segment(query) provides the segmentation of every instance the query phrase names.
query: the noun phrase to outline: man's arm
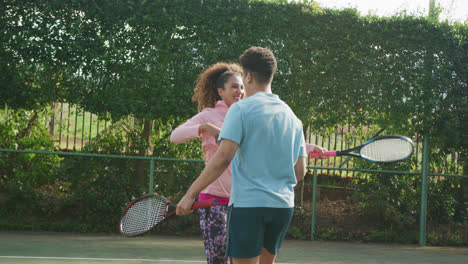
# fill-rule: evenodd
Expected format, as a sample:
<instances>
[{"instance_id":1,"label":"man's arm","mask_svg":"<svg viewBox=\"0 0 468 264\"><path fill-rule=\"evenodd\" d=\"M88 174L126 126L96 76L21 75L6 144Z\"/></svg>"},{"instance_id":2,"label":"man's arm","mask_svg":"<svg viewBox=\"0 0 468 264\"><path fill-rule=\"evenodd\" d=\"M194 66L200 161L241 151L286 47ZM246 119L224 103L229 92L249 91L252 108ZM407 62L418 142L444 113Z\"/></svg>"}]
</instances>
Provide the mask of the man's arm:
<instances>
[{"instance_id":1,"label":"man's arm","mask_svg":"<svg viewBox=\"0 0 468 264\"><path fill-rule=\"evenodd\" d=\"M200 175L193 183L184 196L177 205L176 214L179 215L185 215L190 213L194 210L191 209L194 202L198 194L210 184L213 182L224 172L231 162L237 150L238 144L235 142L227 139L223 139L217 151L208 163Z\"/></svg>"},{"instance_id":2,"label":"man's arm","mask_svg":"<svg viewBox=\"0 0 468 264\"><path fill-rule=\"evenodd\" d=\"M306 172L306 158L301 156L299 156L299 157L295 165L294 164L294 169L297 182L301 181L304 177Z\"/></svg>"}]
</instances>

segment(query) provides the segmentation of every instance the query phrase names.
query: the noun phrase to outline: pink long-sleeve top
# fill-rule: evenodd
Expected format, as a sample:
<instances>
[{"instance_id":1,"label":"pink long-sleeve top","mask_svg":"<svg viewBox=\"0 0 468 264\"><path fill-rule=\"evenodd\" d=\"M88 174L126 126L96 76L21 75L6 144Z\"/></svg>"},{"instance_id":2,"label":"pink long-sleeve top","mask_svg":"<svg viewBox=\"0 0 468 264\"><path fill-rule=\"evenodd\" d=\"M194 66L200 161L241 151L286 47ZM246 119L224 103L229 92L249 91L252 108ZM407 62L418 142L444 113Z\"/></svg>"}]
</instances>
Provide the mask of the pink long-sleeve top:
<instances>
[{"instance_id":1,"label":"pink long-sleeve top","mask_svg":"<svg viewBox=\"0 0 468 264\"><path fill-rule=\"evenodd\" d=\"M194 138L202 137L202 147L205 158L205 166L217 150L218 146L217 139L213 136L207 133L199 133L199 126L206 123L210 123L222 128L225 117L229 108L223 101L218 101L214 108L206 108L181 125L174 129L171 135L170 140L174 143L180 144ZM230 196L232 180L231 164L229 166L220 177L203 190L200 194L200 199L208 198L212 196L216 197L229 198Z\"/></svg>"}]
</instances>

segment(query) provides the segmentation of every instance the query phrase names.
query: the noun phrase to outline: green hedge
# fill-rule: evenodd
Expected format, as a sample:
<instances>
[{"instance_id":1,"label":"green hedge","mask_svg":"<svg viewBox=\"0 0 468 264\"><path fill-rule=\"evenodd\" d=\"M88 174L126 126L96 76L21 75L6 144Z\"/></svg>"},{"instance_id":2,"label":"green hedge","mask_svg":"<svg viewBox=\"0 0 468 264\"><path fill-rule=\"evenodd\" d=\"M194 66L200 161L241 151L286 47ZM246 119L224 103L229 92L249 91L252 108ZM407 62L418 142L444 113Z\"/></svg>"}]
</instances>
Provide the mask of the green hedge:
<instances>
[{"instance_id":1,"label":"green hedge","mask_svg":"<svg viewBox=\"0 0 468 264\"><path fill-rule=\"evenodd\" d=\"M4 5L0 21L4 29L0 44L2 48L0 64L5 73L1 80L1 102L12 107L35 107L60 100L76 103L95 113L108 113L115 119L132 114L141 119L165 118L174 115L185 118L195 113L195 108L190 99L197 74L208 65L220 61L237 61L238 56L252 44L272 48L278 58L278 73L275 78L273 90L289 103L303 121L318 130L327 129L340 124L376 124L407 133L421 132L423 121L437 132L437 136L448 146L467 149L460 133L467 130L466 123L467 73L468 29L466 25L441 23L419 17L405 16L386 18L360 16L353 8L340 11L319 8L313 3L287 3L283 1L194 1L175 0L165 1L81 0L69 1L24 1L18 0Z\"/></svg>"}]
</instances>

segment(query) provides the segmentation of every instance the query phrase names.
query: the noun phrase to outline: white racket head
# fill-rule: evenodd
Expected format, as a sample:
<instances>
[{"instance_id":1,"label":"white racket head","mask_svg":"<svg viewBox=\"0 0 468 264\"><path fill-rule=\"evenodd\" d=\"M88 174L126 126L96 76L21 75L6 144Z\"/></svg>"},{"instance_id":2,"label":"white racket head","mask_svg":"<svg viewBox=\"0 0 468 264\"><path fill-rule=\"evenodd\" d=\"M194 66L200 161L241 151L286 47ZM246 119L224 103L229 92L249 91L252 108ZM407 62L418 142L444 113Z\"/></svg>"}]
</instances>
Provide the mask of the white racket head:
<instances>
[{"instance_id":1,"label":"white racket head","mask_svg":"<svg viewBox=\"0 0 468 264\"><path fill-rule=\"evenodd\" d=\"M403 136L380 136L382 137L377 137L366 142L359 152L362 158L370 161L387 163L394 162L403 161L409 158L413 154L414 150L414 144L411 139Z\"/></svg>"},{"instance_id":2,"label":"white racket head","mask_svg":"<svg viewBox=\"0 0 468 264\"><path fill-rule=\"evenodd\" d=\"M168 208L171 202L164 197L156 194L150 194L142 197L134 201L127 206L121 218L120 225L120 232L127 236L137 236L148 232L157 225L164 221L167 216Z\"/></svg>"}]
</instances>

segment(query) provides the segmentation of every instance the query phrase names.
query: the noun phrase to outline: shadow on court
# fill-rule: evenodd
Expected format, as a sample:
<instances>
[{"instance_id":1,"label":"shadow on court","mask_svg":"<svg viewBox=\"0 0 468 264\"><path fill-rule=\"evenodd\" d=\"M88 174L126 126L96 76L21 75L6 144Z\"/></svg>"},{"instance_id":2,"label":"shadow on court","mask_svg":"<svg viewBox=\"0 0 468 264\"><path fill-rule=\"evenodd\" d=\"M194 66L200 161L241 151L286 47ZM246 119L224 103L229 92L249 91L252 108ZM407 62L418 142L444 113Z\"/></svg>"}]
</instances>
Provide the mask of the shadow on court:
<instances>
[{"instance_id":1,"label":"shadow on court","mask_svg":"<svg viewBox=\"0 0 468 264\"><path fill-rule=\"evenodd\" d=\"M154 235L134 238L129 238L118 235L98 235L38 232L0 232L0 263L17 264L44 263L59 264L69 263L74 264L94 264L117 263L121 264L178 263L204 263L203 243L200 238L194 237L187 238L179 237L171 237ZM468 263L468 248L438 247L421 247L410 245L391 245L333 242L305 241L293 241L289 240L284 242L283 246L276 263L309 263L348 264L383 263L387 264L400 263L423 264Z\"/></svg>"}]
</instances>

